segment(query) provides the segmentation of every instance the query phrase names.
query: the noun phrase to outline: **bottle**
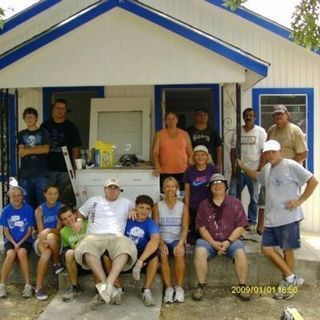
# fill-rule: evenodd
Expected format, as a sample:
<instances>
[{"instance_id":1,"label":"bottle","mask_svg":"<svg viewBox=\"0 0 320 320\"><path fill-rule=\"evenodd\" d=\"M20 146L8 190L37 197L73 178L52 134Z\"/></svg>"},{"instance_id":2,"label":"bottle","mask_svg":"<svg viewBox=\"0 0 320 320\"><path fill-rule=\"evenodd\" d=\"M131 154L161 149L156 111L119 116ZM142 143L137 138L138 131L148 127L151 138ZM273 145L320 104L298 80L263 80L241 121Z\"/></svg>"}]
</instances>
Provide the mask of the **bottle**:
<instances>
[{"instance_id":1,"label":"bottle","mask_svg":"<svg viewBox=\"0 0 320 320\"><path fill-rule=\"evenodd\" d=\"M100 151L97 149L95 149L95 157L94 159L95 167L100 167Z\"/></svg>"}]
</instances>

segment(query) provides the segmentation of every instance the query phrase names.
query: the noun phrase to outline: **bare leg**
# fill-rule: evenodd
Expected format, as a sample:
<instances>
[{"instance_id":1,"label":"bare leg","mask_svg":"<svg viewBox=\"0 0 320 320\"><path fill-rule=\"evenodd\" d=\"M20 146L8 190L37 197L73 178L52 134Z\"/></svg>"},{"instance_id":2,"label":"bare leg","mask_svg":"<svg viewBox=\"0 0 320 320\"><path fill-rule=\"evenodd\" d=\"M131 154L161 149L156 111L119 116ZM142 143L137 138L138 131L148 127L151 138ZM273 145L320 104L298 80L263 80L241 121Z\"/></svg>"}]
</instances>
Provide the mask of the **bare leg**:
<instances>
[{"instance_id":1,"label":"bare leg","mask_svg":"<svg viewBox=\"0 0 320 320\"><path fill-rule=\"evenodd\" d=\"M112 261L112 267L107 278L107 282L111 284L114 284L116 280L119 276L120 274L127 262L129 257L128 254L124 253L123 253L118 256Z\"/></svg>"},{"instance_id":2,"label":"bare leg","mask_svg":"<svg viewBox=\"0 0 320 320\"><path fill-rule=\"evenodd\" d=\"M28 257L28 253L26 249L22 248L20 248L17 253L20 264L21 271L24 279L25 284L30 284L29 266Z\"/></svg>"},{"instance_id":3,"label":"bare leg","mask_svg":"<svg viewBox=\"0 0 320 320\"><path fill-rule=\"evenodd\" d=\"M283 250L284 258L285 261L288 266L291 270L293 273L295 263L295 259L294 250L290 249L292 250Z\"/></svg>"},{"instance_id":4,"label":"bare leg","mask_svg":"<svg viewBox=\"0 0 320 320\"><path fill-rule=\"evenodd\" d=\"M12 267L16 257L16 253L15 250L11 249L7 251L5 260L4 261L2 266L1 275L1 283L5 284L7 281L9 274L12 269Z\"/></svg>"},{"instance_id":5,"label":"bare leg","mask_svg":"<svg viewBox=\"0 0 320 320\"><path fill-rule=\"evenodd\" d=\"M239 284L246 284L247 277L248 271L248 266L247 257L245 251L241 249L240 249L238 250L237 250L234 256L235 264L235 271Z\"/></svg>"},{"instance_id":6,"label":"bare leg","mask_svg":"<svg viewBox=\"0 0 320 320\"><path fill-rule=\"evenodd\" d=\"M205 248L199 247L197 247L196 250L195 254L194 263L196 271L197 279L198 283L206 283L207 278L208 264L207 260L208 258L208 252Z\"/></svg>"},{"instance_id":7,"label":"bare leg","mask_svg":"<svg viewBox=\"0 0 320 320\"><path fill-rule=\"evenodd\" d=\"M260 235L261 234L263 233L264 225L264 210L263 208L259 208L258 213L258 218L257 231Z\"/></svg>"},{"instance_id":8,"label":"bare leg","mask_svg":"<svg viewBox=\"0 0 320 320\"><path fill-rule=\"evenodd\" d=\"M175 270L175 277L177 284L179 287L183 287L185 276L185 256L174 256Z\"/></svg>"},{"instance_id":9,"label":"bare leg","mask_svg":"<svg viewBox=\"0 0 320 320\"><path fill-rule=\"evenodd\" d=\"M157 256L148 262L146 269L146 275L145 279L144 288L149 289L150 289L155 278L158 267L158 258Z\"/></svg>"},{"instance_id":10,"label":"bare leg","mask_svg":"<svg viewBox=\"0 0 320 320\"><path fill-rule=\"evenodd\" d=\"M160 268L164 285L165 285L165 288L169 288L172 287L171 273L169 261L169 256L167 255L161 254L160 257Z\"/></svg>"},{"instance_id":11,"label":"bare leg","mask_svg":"<svg viewBox=\"0 0 320 320\"><path fill-rule=\"evenodd\" d=\"M106 275L101 262L101 258L88 253L85 253L84 256L84 260L88 266L92 271L95 278L95 281L98 283L107 281L106 280Z\"/></svg>"},{"instance_id":12,"label":"bare leg","mask_svg":"<svg viewBox=\"0 0 320 320\"><path fill-rule=\"evenodd\" d=\"M70 249L65 253L65 255L66 267L68 272L71 284L74 286L78 285L78 269L77 264L75 260L74 254L74 250Z\"/></svg>"},{"instance_id":13,"label":"bare leg","mask_svg":"<svg viewBox=\"0 0 320 320\"><path fill-rule=\"evenodd\" d=\"M49 233L47 237L47 241L50 249L51 249L52 253L52 263L54 264L59 263L59 258L60 244L60 240L58 236L52 233Z\"/></svg>"},{"instance_id":14,"label":"bare leg","mask_svg":"<svg viewBox=\"0 0 320 320\"><path fill-rule=\"evenodd\" d=\"M48 268L52 253L50 248L44 248L39 242L38 246L39 252L40 250L41 255L38 262L37 268L36 285L36 289L44 288L43 287L44 281Z\"/></svg>"}]
</instances>

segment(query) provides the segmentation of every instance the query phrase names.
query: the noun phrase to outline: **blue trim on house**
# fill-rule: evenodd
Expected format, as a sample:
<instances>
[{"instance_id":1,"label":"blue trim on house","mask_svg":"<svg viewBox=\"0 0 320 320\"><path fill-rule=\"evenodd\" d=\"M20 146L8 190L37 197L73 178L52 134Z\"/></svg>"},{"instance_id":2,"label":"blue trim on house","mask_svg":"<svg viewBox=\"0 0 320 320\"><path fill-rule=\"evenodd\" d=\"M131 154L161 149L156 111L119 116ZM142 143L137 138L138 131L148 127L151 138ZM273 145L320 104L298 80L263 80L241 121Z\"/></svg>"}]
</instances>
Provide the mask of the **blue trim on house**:
<instances>
[{"instance_id":1,"label":"blue trim on house","mask_svg":"<svg viewBox=\"0 0 320 320\"><path fill-rule=\"evenodd\" d=\"M105 96L105 91L103 86L88 86L82 87L84 86L80 87L57 87L43 88L43 121L44 121L48 120L51 116L51 106L50 99L52 94L58 92L78 92L91 91L95 91L98 93L98 97L100 98L104 98Z\"/></svg>"},{"instance_id":2,"label":"blue trim on house","mask_svg":"<svg viewBox=\"0 0 320 320\"><path fill-rule=\"evenodd\" d=\"M314 168L314 88L261 88L257 89L252 89L252 100L253 108L257 116L257 124L261 124L260 105L260 95L289 95L293 94L298 95L306 95L307 97L307 141L309 152L308 150L307 166L309 171L313 172Z\"/></svg>"},{"instance_id":3,"label":"blue trim on house","mask_svg":"<svg viewBox=\"0 0 320 320\"><path fill-rule=\"evenodd\" d=\"M238 48L223 44L222 41L216 40L193 30L186 26L176 22L163 15L156 12L138 3L134 2L110 0L110 1L99 3L93 6L89 10L69 21L58 26L35 38L18 48L3 55L0 61L0 69L4 68L29 54L47 44L62 36L102 14L116 7L119 7L167 29L212 51L223 56L228 59L236 63L265 77L268 72L268 67L266 63L259 62L255 59L251 58Z\"/></svg>"},{"instance_id":4,"label":"blue trim on house","mask_svg":"<svg viewBox=\"0 0 320 320\"><path fill-rule=\"evenodd\" d=\"M46 10L51 7L62 1L63 0L43 0L42 2L36 3L28 8L18 13L4 22L4 25L2 29L0 29L0 36L13 29L28 20L32 18Z\"/></svg>"},{"instance_id":5,"label":"blue trim on house","mask_svg":"<svg viewBox=\"0 0 320 320\"><path fill-rule=\"evenodd\" d=\"M220 89L219 84L179 84L175 85L156 85L155 88L155 131L162 129L163 118L161 106L162 94L162 89L170 89L175 88L179 89L184 88L208 88L212 90L213 96L213 104L212 108L215 115L213 125L216 131L220 132L221 127L220 114Z\"/></svg>"}]
</instances>

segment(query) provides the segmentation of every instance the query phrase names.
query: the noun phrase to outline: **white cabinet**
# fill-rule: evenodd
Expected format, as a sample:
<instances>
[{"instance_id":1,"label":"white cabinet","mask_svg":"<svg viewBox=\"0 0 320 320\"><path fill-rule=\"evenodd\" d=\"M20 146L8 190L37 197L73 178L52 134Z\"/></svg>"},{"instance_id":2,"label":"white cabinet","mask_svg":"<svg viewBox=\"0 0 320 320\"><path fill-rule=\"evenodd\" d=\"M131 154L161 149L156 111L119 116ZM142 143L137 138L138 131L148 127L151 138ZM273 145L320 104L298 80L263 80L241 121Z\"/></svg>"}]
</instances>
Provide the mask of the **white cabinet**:
<instances>
[{"instance_id":1,"label":"white cabinet","mask_svg":"<svg viewBox=\"0 0 320 320\"><path fill-rule=\"evenodd\" d=\"M155 202L159 200L160 193L159 178L152 175L152 169L120 168L116 168L112 169L96 169L76 170L76 179L79 190L81 202L83 202L88 198L92 196L104 195L104 184L106 180L112 177L115 177L119 179L123 191L122 195L130 200L135 201L136 197L143 194L150 196Z\"/></svg>"}]
</instances>

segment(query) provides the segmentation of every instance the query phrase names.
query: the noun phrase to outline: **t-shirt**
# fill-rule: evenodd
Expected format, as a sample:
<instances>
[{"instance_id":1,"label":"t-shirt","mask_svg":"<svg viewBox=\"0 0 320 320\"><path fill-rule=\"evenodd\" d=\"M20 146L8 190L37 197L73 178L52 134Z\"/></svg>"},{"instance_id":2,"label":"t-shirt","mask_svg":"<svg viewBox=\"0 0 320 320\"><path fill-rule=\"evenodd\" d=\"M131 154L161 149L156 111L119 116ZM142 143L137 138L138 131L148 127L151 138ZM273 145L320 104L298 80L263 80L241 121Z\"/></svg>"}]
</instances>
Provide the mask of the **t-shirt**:
<instances>
[{"instance_id":1,"label":"t-shirt","mask_svg":"<svg viewBox=\"0 0 320 320\"><path fill-rule=\"evenodd\" d=\"M199 145L205 145L207 148L212 157L216 164L217 159L216 156L216 148L222 146L222 141L218 133L214 130L209 127L205 129L201 130L198 129L194 126L190 126L192 127L187 128L187 133L188 131L192 144L193 148Z\"/></svg>"},{"instance_id":2,"label":"t-shirt","mask_svg":"<svg viewBox=\"0 0 320 320\"><path fill-rule=\"evenodd\" d=\"M58 221L58 212L62 205L60 202L57 202L53 207L49 207L48 208L47 203L42 203L40 206L42 210L42 215L43 225L44 229L49 228L53 229L57 227Z\"/></svg>"},{"instance_id":3,"label":"t-shirt","mask_svg":"<svg viewBox=\"0 0 320 320\"><path fill-rule=\"evenodd\" d=\"M50 151L48 157L48 171L54 171L67 172L67 170L63 154L61 148L63 146L67 146L70 158L71 157L73 148L81 146L81 142L77 127L71 122L68 119L61 123L56 123L52 118L40 126L45 128L49 131Z\"/></svg>"},{"instance_id":4,"label":"t-shirt","mask_svg":"<svg viewBox=\"0 0 320 320\"><path fill-rule=\"evenodd\" d=\"M274 124L268 131L268 140L272 139L278 141L280 144L283 157L289 159L293 159L297 154L302 153L308 151L305 135L300 128L293 123L289 122L284 128L278 128Z\"/></svg>"},{"instance_id":5,"label":"t-shirt","mask_svg":"<svg viewBox=\"0 0 320 320\"><path fill-rule=\"evenodd\" d=\"M137 248L138 252L144 250L150 239L153 234L158 234L159 232L159 228L157 224L152 219L148 217L147 219L141 222L136 220L128 219L125 231L125 235L131 239L135 244Z\"/></svg>"},{"instance_id":6,"label":"t-shirt","mask_svg":"<svg viewBox=\"0 0 320 320\"><path fill-rule=\"evenodd\" d=\"M217 172L216 167L210 164L209 164L205 170L200 171L194 166L190 166L186 171L183 178L183 182L190 184L190 193L189 206L192 208L197 209L200 203L209 196L210 192L207 186L212 175Z\"/></svg>"},{"instance_id":7,"label":"t-shirt","mask_svg":"<svg viewBox=\"0 0 320 320\"><path fill-rule=\"evenodd\" d=\"M163 240L168 243L171 243L180 239L182 227L182 220L184 204L181 201L177 200L173 208L169 208L164 200L158 202L159 221L160 233Z\"/></svg>"},{"instance_id":8,"label":"t-shirt","mask_svg":"<svg viewBox=\"0 0 320 320\"><path fill-rule=\"evenodd\" d=\"M79 241L83 239L85 237L87 228L88 222L87 220L83 220L83 224L82 228L78 233L74 233L72 227L70 226L65 226L60 230L60 234L62 245L65 248L69 247L74 250Z\"/></svg>"},{"instance_id":9,"label":"t-shirt","mask_svg":"<svg viewBox=\"0 0 320 320\"><path fill-rule=\"evenodd\" d=\"M231 196L226 195L222 204L218 206L214 204L208 199L202 201L198 209L196 219L196 229L201 229L199 228L205 227L213 239L217 241L223 241L227 239L236 228L240 227L244 227L248 225L247 219L241 201Z\"/></svg>"},{"instance_id":10,"label":"t-shirt","mask_svg":"<svg viewBox=\"0 0 320 320\"><path fill-rule=\"evenodd\" d=\"M265 221L264 223L266 227L273 227L285 225L293 222L303 220L303 213L301 207L291 210L285 208L287 201L298 198L300 194L300 188L312 177L312 173L307 170L301 165L295 161L290 159L282 159L279 163L272 167L270 163L267 163L258 174L258 180L262 185L266 187L265 217Z\"/></svg>"},{"instance_id":11,"label":"t-shirt","mask_svg":"<svg viewBox=\"0 0 320 320\"><path fill-rule=\"evenodd\" d=\"M46 176L47 174L47 154L35 154L21 157L20 176L22 178L32 178ZM49 139L48 130L41 128L33 131L26 129L19 132L18 137L18 144L22 145L26 148L29 148L41 145L49 145Z\"/></svg>"},{"instance_id":12,"label":"t-shirt","mask_svg":"<svg viewBox=\"0 0 320 320\"><path fill-rule=\"evenodd\" d=\"M19 242L25 235L28 231L28 227L33 227L35 224L34 210L27 204L23 203L22 207L18 209L14 208L11 204L8 205L3 209L0 220L0 225L9 229L10 233L13 238L15 242ZM32 237L31 237L26 240L32 244ZM6 237L5 242L9 241Z\"/></svg>"},{"instance_id":13,"label":"t-shirt","mask_svg":"<svg viewBox=\"0 0 320 320\"><path fill-rule=\"evenodd\" d=\"M244 162L245 166L250 168L253 170L257 170L259 166L263 146L267 138L266 131L262 127L255 125L251 130L247 131L241 126L241 160ZM231 148L236 148L237 134L236 130L234 130L232 136L230 143Z\"/></svg>"},{"instance_id":14,"label":"t-shirt","mask_svg":"<svg viewBox=\"0 0 320 320\"><path fill-rule=\"evenodd\" d=\"M82 215L88 219L88 223L87 234L124 234L125 229L128 216L130 210L134 208L134 203L127 199L120 196L114 201L108 201L105 197L101 196L96 196L90 198L81 206L79 210Z\"/></svg>"},{"instance_id":15,"label":"t-shirt","mask_svg":"<svg viewBox=\"0 0 320 320\"><path fill-rule=\"evenodd\" d=\"M175 138L170 138L166 129L162 129L159 133L159 161L162 173L169 173L173 174L180 173L184 173L188 166L188 162L187 143L188 135L186 131L178 129L178 136Z\"/></svg>"}]
</instances>

